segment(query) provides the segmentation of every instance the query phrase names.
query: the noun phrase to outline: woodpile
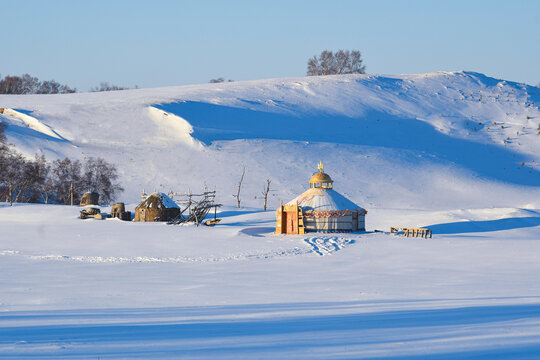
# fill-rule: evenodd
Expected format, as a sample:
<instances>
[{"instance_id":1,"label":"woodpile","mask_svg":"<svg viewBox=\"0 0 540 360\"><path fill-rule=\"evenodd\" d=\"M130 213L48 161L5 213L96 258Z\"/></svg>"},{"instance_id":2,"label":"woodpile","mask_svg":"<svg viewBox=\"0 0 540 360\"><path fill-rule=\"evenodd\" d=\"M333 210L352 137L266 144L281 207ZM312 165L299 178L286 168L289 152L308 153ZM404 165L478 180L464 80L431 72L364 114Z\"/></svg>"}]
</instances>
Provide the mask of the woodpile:
<instances>
[{"instance_id":1,"label":"woodpile","mask_svg":"<svg viewBox=\"0 0 540 360\"><path fill-rule=\"evenodd\" d=\"M416 228L396 227L391 227L390 232L390 234L395 235L397 235L409 237L413 237L432 238L432 232L430 229L424 228Z\"/></svg>"},{"instance_id":2,"label":"woodpile","mask_svg":"<svg viewBox=\"0 0 540 360\"><path fill-rule=\"evenodd\" d=\"M101 220L109 216L106 215L101 213L99 208L91 207L88 208L80 211L80 218L82 219L93 218Z\"/></svg>"}]
</instances>

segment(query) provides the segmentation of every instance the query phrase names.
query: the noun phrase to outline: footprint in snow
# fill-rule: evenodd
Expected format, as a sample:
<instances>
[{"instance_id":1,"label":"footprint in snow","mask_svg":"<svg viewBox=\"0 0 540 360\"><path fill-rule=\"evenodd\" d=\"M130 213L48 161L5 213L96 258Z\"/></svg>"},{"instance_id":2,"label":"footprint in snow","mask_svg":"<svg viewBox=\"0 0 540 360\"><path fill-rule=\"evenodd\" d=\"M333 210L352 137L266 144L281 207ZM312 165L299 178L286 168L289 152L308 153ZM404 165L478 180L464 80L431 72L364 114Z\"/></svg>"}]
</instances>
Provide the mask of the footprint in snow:
<instances>
[{"instance_id":1,"label":"footprint in snow","mask_svg":"<svg viewBox=\"0 0 540 360\"><path fill-rule=\"evenodd\" d=\"M346 246L354 243L354 240L341 238L336 236L330 237L312 237L303 240L307 243L312 247L314 252L321 256L328 255L340 250Z\"/></svg>"}]
</instances>

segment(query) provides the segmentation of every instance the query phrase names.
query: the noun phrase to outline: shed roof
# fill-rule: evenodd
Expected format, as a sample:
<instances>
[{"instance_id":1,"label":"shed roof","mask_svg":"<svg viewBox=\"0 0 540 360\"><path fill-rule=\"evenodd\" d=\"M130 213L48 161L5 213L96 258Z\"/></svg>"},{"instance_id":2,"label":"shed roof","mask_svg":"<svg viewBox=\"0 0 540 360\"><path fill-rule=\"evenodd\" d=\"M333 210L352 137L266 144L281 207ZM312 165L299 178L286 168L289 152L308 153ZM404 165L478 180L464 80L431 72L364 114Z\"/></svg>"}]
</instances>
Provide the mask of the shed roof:
<instances>
[{"instance_id":1,"label":"shed roof","mask_svg":"<svg viewBox=\"0 0 540 360\"><path fill-rule=\"evenodd\" d=\"M137 207L156 208L180 208L170 197L163 193L152 193Z\"/></svg>"}]
</instances>

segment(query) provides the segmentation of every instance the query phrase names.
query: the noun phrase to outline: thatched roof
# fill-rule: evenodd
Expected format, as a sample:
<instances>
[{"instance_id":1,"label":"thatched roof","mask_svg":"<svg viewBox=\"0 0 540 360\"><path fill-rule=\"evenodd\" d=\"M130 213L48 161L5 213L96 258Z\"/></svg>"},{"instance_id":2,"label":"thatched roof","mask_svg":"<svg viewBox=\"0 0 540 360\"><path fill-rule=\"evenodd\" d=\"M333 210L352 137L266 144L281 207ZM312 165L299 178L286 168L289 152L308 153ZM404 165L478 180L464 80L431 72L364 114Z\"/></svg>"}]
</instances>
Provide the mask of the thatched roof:
<instances>
[{"instance_id":1,"label":"thatched roof","mask_svg":"<svg viewBox=\"0 0 540 360\"><path fill-rule=\"evenodd\" d=\"M163 193L152 193L137 207L143 207L151 209L177 208L180 207L169 197Z\"/></svg>"}]
</instances>

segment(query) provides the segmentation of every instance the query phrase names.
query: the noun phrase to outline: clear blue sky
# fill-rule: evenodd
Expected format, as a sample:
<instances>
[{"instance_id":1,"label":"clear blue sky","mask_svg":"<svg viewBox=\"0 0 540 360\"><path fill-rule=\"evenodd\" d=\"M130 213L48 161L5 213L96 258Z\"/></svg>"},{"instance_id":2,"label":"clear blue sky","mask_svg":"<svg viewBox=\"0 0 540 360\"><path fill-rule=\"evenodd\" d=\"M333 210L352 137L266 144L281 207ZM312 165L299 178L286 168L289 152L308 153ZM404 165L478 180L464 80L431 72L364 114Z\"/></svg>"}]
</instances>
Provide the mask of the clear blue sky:
<instances>
[{"instance_id":1,"label":"clear blue sky","mask_svg":"<svg viewBox=\"0 0 540 360\"><path fill-rule=\"evenodd\" d=\"M362 52L368 73L383 74L417 73L441 70L472 70L503 79L536 84L540 82L540 1L472 1L396 1L293 1L170 1L72 0L62 1L0 0L1 9L0 54L0 72L2 76L29 73L43 80L53 79L85 91L103 81L125 86L154 87L208 82L212 78L220 77L241 80L305 75L307 59L325 49L357 49Z\"/></svg>"}]
</instances>

